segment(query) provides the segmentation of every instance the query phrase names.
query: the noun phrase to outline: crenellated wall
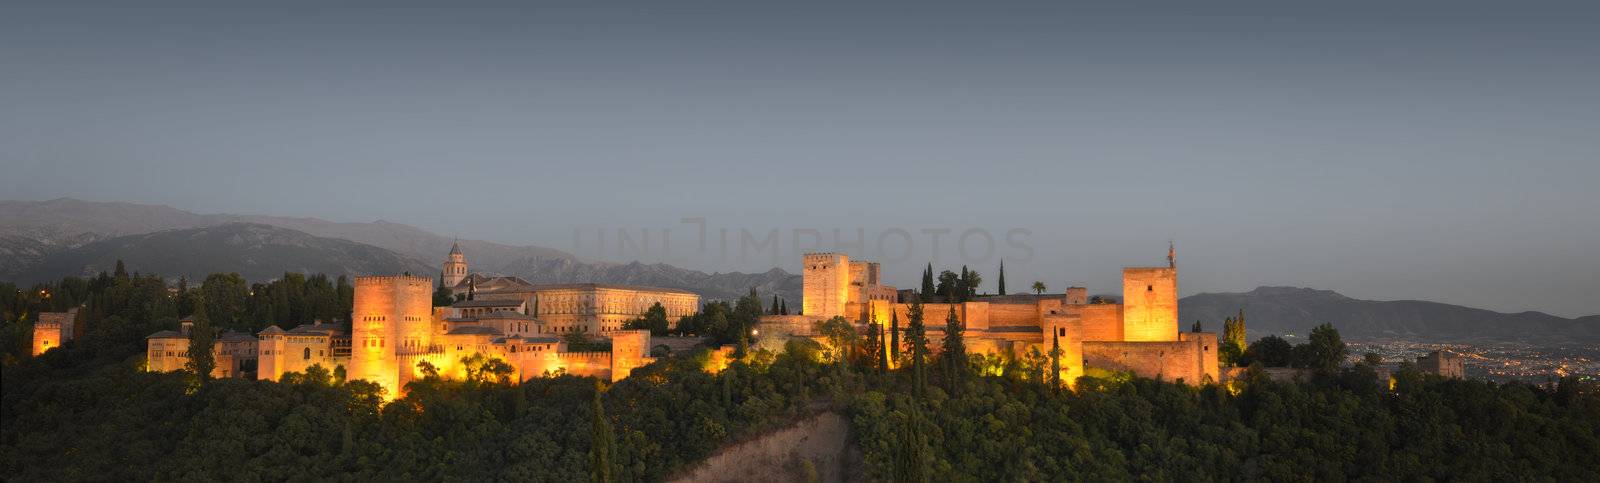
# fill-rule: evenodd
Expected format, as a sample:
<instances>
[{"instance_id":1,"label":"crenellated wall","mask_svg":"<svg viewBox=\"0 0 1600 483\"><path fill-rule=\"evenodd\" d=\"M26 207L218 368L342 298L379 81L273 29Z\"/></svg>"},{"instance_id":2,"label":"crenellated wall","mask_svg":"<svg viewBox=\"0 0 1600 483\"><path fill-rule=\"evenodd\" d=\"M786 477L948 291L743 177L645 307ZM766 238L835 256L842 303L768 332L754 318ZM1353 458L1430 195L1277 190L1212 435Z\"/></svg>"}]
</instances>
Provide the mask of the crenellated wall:
<instances>
[{"instance_id":1,"label":"crenellated wall","mask_svg":"<svg viewBox=\"0 0 1600 483\"><path fill-rule=\"evenodd\" d=\"M351 380L364 379L378 384L387 391L387 399L399 397L401 387L398 380L399 369L396 357L402 332L411 336L413 331L428 331L432 316L432 300L433 280L424 277L402 275L356 277L351 329L351 359L347 378Z\"/></svg>"}]
</instances>

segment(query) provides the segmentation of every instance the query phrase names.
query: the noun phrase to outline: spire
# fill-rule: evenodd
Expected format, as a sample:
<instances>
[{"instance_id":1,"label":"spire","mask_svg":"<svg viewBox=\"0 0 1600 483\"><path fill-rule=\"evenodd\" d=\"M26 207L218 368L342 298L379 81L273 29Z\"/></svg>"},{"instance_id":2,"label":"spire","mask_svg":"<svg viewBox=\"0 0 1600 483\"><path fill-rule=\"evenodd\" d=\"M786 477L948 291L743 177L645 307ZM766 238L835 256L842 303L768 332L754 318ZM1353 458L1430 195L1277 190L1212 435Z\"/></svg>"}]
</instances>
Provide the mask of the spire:
<instances>
[{"instance_id":1,"label":"spire","mask_svg":"<svg viewBox=\"0 0 1600 483\"><path fill-rule=\"evenodd\" d=\"M458 239L457 240L453 240L452 247L449 253L451 255L456 255L463 254L459 246Z\"/></svg>"}]
</instances>

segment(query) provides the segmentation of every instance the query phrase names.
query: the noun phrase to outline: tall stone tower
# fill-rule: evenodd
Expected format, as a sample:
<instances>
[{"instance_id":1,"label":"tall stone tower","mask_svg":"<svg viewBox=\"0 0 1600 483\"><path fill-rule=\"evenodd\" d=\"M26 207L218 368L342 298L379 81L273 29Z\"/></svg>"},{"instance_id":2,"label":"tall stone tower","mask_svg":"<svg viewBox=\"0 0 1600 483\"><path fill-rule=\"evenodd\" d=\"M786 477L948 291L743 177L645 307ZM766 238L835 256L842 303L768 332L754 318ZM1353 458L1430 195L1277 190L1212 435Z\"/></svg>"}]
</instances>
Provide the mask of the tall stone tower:
<instances>
[{"instance_id":1,"label":"tall stone tower","mask_svg":"<svg viewBox=\"0 0 1600 483\"><path fill-rule=\"evenodd\" d=\"M467 264L458 243L453 243L447 258L442 267L442 279L445 286L453 288L463 280L467 275Z\"/></svg>"},{"instance_id":2,"label":"tall stone tower","mask_svg":"<svg viewBox=\"0 0 1600 483\"><path fill-rule=\"evenodd\" d=\"M396 355L400 328L417 323L426 324L431 318L431 302L432 280L418 275L359 277L355 279L351 332L351 356L347 379L364 379L377 384L387 390L386 400L399 397L398 377L399 369Z\"/></svg>"},{"instance_id":3,"label":"tall stone tower","mask_svg":"<svg viewBox=\"0 0 1600 483\"><path fill-rule=\"evenodd\" d=\"M1128 267L1123 269L1123 340L1131 342L1142 341L1177 341L1178 334L1177 269L1169 258L1169 267Z\"/></svg>"},{"instance_id":4,"label":"tall stone tower","mask_svg":"<svg viewBox=\"0 0 1600 483\"><path fill-rule=\"evenodd\" d=\"M816 316L827 318L844 315L850 291L850 263L847 255L840 253L810 253L804 255L802 271L803 285L803 315Z\"/></svg>"}]
</instances>

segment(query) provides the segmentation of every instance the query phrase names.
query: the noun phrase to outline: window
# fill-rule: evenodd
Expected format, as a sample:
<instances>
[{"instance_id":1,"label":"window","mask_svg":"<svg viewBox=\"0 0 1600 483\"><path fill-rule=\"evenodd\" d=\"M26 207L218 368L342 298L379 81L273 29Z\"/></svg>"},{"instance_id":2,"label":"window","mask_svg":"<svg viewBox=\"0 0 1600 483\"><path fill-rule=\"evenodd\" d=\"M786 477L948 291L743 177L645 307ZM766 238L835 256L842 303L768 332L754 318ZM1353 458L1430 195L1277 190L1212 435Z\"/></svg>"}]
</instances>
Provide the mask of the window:
<instances>
[{"instance_id":1,"label":"window","mask_svg":"<svg viewBox=\"0 0 1600 483\"><path fill-rule=\"evenodd\" d=\"M311 352L309 348L305 348L303 351L303 359L308 360L309 360L311 356Z\"/></svg>"},{"instance_id":2,"label":"window","mask_svg":"<svg viewBox=\"0 0 1600 483\"><path fill-rule=\"evenodd\" d=\"M1062 337L1065 337L1065 329L1063 328L1058 328L1058 335Z\"/></svg>"},{"instance_id":3,"label":"window","mask_svg":"<svg viewBox=\"0 0 1600 483\"><path fill-rule=\"evenodd\" d=\"M1147 291L1153 291L1153 285L1147 285Z\"/></svg>"}]
</instances>

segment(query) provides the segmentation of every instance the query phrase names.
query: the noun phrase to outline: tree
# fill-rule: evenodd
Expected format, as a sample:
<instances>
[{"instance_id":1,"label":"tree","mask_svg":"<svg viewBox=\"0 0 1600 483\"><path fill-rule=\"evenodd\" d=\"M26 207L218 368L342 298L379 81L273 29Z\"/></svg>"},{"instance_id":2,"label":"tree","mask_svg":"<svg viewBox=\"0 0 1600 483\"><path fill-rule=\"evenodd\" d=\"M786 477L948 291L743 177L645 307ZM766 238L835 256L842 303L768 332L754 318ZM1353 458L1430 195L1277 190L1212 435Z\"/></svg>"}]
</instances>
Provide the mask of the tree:
<instances>
[{"instance_id":1,"label":"tree","mask_svg":"<svg viewBox=\"0 0 1600 483\"><path fill-rule=\"evenodd\" d=\"M771 307L768 313L771 315L779 315L780 302L778 297L775 293L772 297Z\"/></svg>"},{"instance_id":2,"label":"tree","mask_svg":"<svg viewBox=\"0 0 1600 483\"><path fill-rule=\"evenodd\" d=\"M841 373L848 371L849 367L848 361L855 348L858 336L852 324L842 316L836 316L827 320L814 322L813 331L828 340L831 358L836 362Z\"/></svg>"},{"instance_id":3,"label":"tree","mask_svg":"<svg viewBox=\"0 0 1600 483\"><path fill-rule=\"evenodd\" d=\"M921 298L925 301L933 299L937 292L934 279L931 263L929 263L923 275L921 285Z\"/></svg>"},{"instance_id":4,"label":"tree","mask_svg":"<svg viewBox=\"0 0 1600 483\"><path fill-rule=\"evenodd\" d=\"M432 297L432 305L436 307L449 306L452 301L452 292L444 283L443 272L441 271L438 285L435 290Z\"/></svg>"},{"instance_id":5,"label":"tree","mask_svg":"<svg viewBox=\"0 0 1600 483\"><path fill-rule=\"evenodd\" d=\"M1005 295L1007 294L1005 282L1005 276L1003 258L999 265L997 280L997 295Z\"/></svg>"},{"instance_id":6,"label":"tree","mask_svg":"<svg viewBox=\"0 0 1600 483\"><path fill-rule=\"evenodd\" d=\"M890 370L889 355L885 345L889 342L885 338L886 334L884 333L885 329L880 323L876 326L878 346L874 350L878 365L878 370L880 374L885 374Z\"/></svg>"},{"instance_id":7,"label":"tree","mask_svg":"<svg viewBox=\"0 0 1600 483\"><path fill-rule=\"evenodd\" d=\"M129 278L123 260L119 258L116 260L114 272L114 278L118 280L125 280Z\"/></svg>"},{"instance_id":8,"label":"tree","mask_svg":"<svg viewBox=\"0 0 1600 483\"><path fill-rule=\"evenodd\" d=\"M1258 363L1266 367L1287 367L1294 358L1294 348L1284 339L1274 335L1264 337L1253 342L1247 347L1239 365L1247 365Z\"/></svg>"},{"instance_id":9,"label":"tree","mask_svg":"<svg viewBox=\"0 0 1600 483\"><path fill-rule=\"evenodd\" d=\"M1230 317L1225 320L1222 338L1219 344L1219 363L1226 365L1235 364L1241 360L1246 347L1246 333L1243 308L1239 310L1238 317Z\"/></svg>"},{"instance_id":10,"label":"tree","mask_svg":"<svg viewBox=\"0 0 1600 483\"><path fill-rule=\"evenodd\" d=\"M1047 289L1046 285L1041 281L1034 281L1031 286L1032 290L1038 295L1042 295Z\"/></svg>"},{"instance_id":11,"label":"tree","mask_svg":"<svg viewBox=\"0 0 1600 483\"><path fill-rule=\"evenodd\" d=\"M914 302L908 309L908 315L909 321L906 333L907 340L911 350L911 361L913 372L913 384L914 394L918 397L925 396L926 390L925 360L929 352L926 330L923 319L924 315L924 306L919 302Z\"/></svg>"},{"instance_id":12,"label":"tree","mask_svg":"<svg viewBox=\"0 0 1600 483\"><path fill-rule=\"evenodd\" d=\"M784 300L780 300L780 315L789 315L789 311L788 311L786 303L786 299L782 299Z\"/></svg>"},{"instance_id":13,"label":"tree","mask_svg":"<svg viewBox=\"0 0 1600 483\"><path fill-rule=\"evenodd\" d=\"M1312 328L1308 342L1295 348L1296 366L1329 371L1337 369L1344 360L1347 352L1346 344L1342 340L1337 330L1331 324L1325 323Z\"/></svg>"},{"instance_id":14,"label":"tree","mask_svg":"<svg viewBox=\"0 0 1600 483\"><path fill-rule=\"evenodd\" d=\"M206 303L198 304L198 309L193 318L193 325L190 330L190 340L187 355L186 369L192 371L198 382L203 383L209 380L212 372L216 365L213 352L216 333L205 309Z\"/></svg>"},{"instance_id":15,"label":"tree","mask_svg":"<svg viewBox=\"0 0 1600 483\"><path fill-rule=\"evenodd\" d=\"M882 326L878 323L875 318L866 326L867 334L866 341L864 345L865 351L865 356L862 362L866 367L868 371L879 373L883 373L884 346L882 338Z\"/></svg>"},{"instance_id":16,"label":"tree","mask_svg":"<svg viewBox=\"0 0 1600 483\"><path fill-rule=\"evenodd\" d=\"M975 270L968 271L963 267L966 275L962 283L963 288L961 301L969 300L976 297L978 289L983 281L981 274Z\"/></svg>"},{"instance_id":17,"label":"tree","mask_svg":"<svg viewBox=\"0 0 1600 483\"><path fill-rule=\"evenodd\" d=\"M1363 355L1362 363L1370 367L1377 367L1383 365L1383 360L1382 356L1375 352L1368 352Z\"/></svg>"},{"instance_id":18,"label":"tree","mask_svg":"<svg viewBox=\"0 0 1600 483\"><path fill-rule=\"evenodd\" d=\"M901 350L900 341L901 334L900 325L898 318L898 312L891 310L891 326L889 332L889 365L891 369L895 369L899 367ZM917 304L916 299L911 302Z\"/></svg>"},{"instance_id":19,"label":"tree","mask_svg":"<svg viewBox=\"0 0 1600 483\"><path fill-rule=\"evenodd\" d=\"M669 322L664 307L658 302L652 305L641 317L625 322L623 326L625 329L636 330L649 330L653 336L663 336L667 334L669 330Z\"/></svg>"},{"instance_id":20,"label":"tree","mask_svg":"<svg viewBox=\"0 0 1600 483\"><path fill-rule=\"evenodd\" d=\"M1196 333L1202 332L1202 322L1197 319L1191 327L1191 332Z\"/></svg>"},{"instance_id":21,"label":"tree","mask_svg":"<svg viewBox=\"0 0 1600 483\"><path fill-rule=\"evenodd\" d=\"M613 460L615 445L611 425L608 419L603 405L602 396L604 389L600 382L596 380L591 408L593 413L591 443L589 455L590 470L589 474L591 482L600 483L610 483L614 481L613 472L616 464Z\"/></svg>"},{"instance_id":22,"label":"tree","mask_svg":"<svg viewBox=\"0 0 1600 483\"><path fill-rule=\"evenodd\" d=\"M937 284L935 290L936 295L942 300L946 302L957 302L958 292L962 290L960 286L960 275L948 270L940 271L940 273L937 278Z\"/></svg>"},{"instance_id":23,"label":"tree","mask_svg":"<svg viewBox=\"0 0 1600 483\"><path fill-rule=\"evenodd\" d=\"M228 328L240 328L239 322L243 320L247 313L246 308L250 298L250 292L245 280L237 273L216 273L207 277L201 286L200 302L213 325Z\"/></svg>"},{"instance_id":24,"label":"tree","mask_svg":"<svg viewBox=\"0 0 1600 483\"><path fill-rule=\"evenodd\" d=\"M950 389L954 392L964 378L968 369L968 360L964 343L964 325L952 304L948 312L942 347L943 351L942 358L945 364L947 377L950 382Z\"/></svg>"},{"instance_id":25,"label":"tree","mask_svg":"<svg viewBox=\"0 0 1600 483\"><path fill-rule=\"evenodd\" d=\"M1049 354L1050 360L1050 373L1049 378L1051 389L1059 389L1061 385L1060 371L1061 373L1060 357L1062 354L1059 343L1059 337L1057 333L1052 330L1052 340L1051 349Z\"/></svg>"}]
</instances>

